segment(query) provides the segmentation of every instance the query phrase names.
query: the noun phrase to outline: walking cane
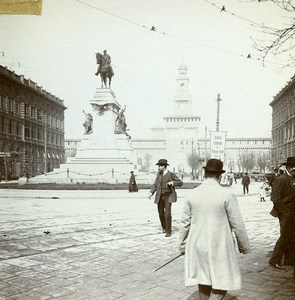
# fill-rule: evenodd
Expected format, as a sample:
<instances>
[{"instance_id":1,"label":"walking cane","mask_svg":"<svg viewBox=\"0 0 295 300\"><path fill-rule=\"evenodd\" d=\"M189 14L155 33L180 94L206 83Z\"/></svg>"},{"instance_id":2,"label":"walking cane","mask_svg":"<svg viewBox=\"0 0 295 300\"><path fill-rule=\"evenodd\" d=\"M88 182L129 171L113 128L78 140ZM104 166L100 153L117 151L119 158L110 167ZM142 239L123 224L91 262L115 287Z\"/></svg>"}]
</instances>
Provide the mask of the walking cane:
<instances>
[{"instance_id":1,"label":"walking cane","mask_svg":"<svg viewBox=\"0 0 295 300\"><path fill-rule=\"evenodd\" d=\"M157 268L152 271L155 272L167 265L181 256L183 255L181 253L179 254L175 257L170 260Z\"/></svg>"}]
</instances>

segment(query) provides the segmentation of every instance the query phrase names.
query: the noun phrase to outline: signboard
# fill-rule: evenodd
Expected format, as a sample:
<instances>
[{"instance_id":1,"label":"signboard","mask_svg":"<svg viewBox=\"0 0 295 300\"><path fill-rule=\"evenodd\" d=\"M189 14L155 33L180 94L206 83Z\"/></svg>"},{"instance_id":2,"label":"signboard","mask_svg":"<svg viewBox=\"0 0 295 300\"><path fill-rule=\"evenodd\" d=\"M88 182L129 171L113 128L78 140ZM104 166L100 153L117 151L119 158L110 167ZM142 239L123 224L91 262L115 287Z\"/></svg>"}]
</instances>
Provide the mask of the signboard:
<instances>
[{"instance_id":1,"label":"signboard","mask_svg":"<svg viewBox=\"0 0 295 300\"><path fill-rule=\"evenodd\" d=\"M213 131L209 133L211 133L210 142L210 158L214 158L219 159L222 161L224 161L225 157L225 144L226 132L215 131L214 133Z\"/></svg>"}]
</instances>

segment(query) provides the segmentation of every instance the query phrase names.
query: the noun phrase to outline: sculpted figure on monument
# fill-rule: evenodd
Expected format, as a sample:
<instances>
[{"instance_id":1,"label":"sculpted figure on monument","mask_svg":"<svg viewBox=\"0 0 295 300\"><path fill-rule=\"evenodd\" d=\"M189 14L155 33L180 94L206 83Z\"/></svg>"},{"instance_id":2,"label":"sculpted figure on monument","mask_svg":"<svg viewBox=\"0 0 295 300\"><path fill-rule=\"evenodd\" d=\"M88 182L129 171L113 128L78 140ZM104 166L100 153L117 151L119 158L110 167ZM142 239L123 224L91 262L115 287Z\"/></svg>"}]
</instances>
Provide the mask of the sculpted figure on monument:
<instances>
[{"instance_id":1,"label":"sculpted figure on monument","mask_svg":"<svg viewBox=\"0 0 295 300\"><path fill-rule=\"evenodd\" d=\"M114 75L114 73L111 64L111 58L109 54L108 54L106 49L105 51L104 49L103 54L99 53L96 53L96 61L98 65L99 65L96 73L95 74L97 77L100 73L101 81L101 88L105 87L106 89L107 87L107 78L108 80L108 86L110 89L111 85L111 80Z\"/></svg>"},{"instance_id":2,"label":"sculpted figure on monument","mask_svg":"<svg viewBox=\"0 0 295 300\"><path fill-rule=\"evenodd\" d=\"M84 123L83 124L83 125L85 129L85 134L89 134L92 133L93 118L91 114L89 113L85 113L84 109L83 112L85 114L86 118Z\"/></svg>"},{"instance_id":3,"label":"sculpted figure on monument","mask_svg":"<svg viewBox=\"0 0 295 300\"><path fill-rule=\"evenodd\" d=\"M124 109L120 109L120 110L116 119L116 129L117 133L125 133L127 126L125 117L124 113L126 109L126 105L125 104Z\"/></svg>"},{"instance_id":4,"label":"sculpted figure on monument","mask_svg":"<svg viewBox=\"0 0 295 300\"><path fill-rule=\"evenodd\" d=\"M126 109L126 105L125 104L124 109L120 109L120 110L116 119L116 128L115 133L122 134L120 133L125 134L130 138L132 138L128 135L127 131L127 127L126 120L124 113Z\"/></svg>"}]
</instances>

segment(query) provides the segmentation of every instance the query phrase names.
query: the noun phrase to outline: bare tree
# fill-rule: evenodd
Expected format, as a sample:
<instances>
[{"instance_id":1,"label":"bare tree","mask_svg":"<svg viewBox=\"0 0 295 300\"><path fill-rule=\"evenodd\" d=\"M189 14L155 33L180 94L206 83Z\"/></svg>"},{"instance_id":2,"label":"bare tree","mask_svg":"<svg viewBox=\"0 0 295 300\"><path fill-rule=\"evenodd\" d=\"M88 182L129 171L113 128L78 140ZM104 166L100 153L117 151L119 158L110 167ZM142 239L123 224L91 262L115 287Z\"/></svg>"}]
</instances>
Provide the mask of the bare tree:
<instances>
[{"instance_id":1,"label":"bare tree","mask_svg":"<svg viewBox=\"0 0 295 300\"><path fill-rule=\"evenodd\" d=\"M248 153L247 150L245 154L244 152L240 157L240 161L242 169L248 172L253 169L254 169L256 162L255 158L255 154L252 152Z\"/></svg>"},{"instance_id":2,"label":"bare tree","mask_svg":"<svg viewBox=\"0 0 295 300\"><path fill-rule=\"evenodd\" d=\"M250 0L253 2L271 2L278 6L278 8L285 12L290 14L290 17L285 17L286 23L282 28L273 28L262 24L261 27L265 37L261 40L254 40L254 46L262 55L262 59L264 65L266 58L272 55L278 58L283 55L287 53L287 60L284 66L295 67L295 55L294 51L295 47L294 39L295 35L295 19L293 15L295 11L295 0Z\"/></svg>"},{"instance_id":3,"label":"bare tree","mask_svg":"<svg viewBox=\"0 0 295 300\"><path fill-rule=\"evenodd\" d=\"M257 156L257 165L259 169L259 171L265 173L266 169L270 169L270 153L268 152L260 152Z\"/></svg>"}]
</instances>

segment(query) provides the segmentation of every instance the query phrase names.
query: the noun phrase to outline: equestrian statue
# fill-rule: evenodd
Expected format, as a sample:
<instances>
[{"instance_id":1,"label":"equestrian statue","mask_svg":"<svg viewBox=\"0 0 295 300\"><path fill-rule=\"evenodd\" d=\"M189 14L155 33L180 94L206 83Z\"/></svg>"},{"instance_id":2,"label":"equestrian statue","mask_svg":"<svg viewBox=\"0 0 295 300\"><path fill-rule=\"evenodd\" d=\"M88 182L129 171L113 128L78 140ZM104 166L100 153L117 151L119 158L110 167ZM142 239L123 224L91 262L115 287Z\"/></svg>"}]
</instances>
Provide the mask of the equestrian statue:
<instances>
[{"instance_id":1,"label":"equestrian statue","mask_svg":"<svg viewBox=\"0 0 295 300\"><path fill-rule=\"evenodd\" d=\"M96 61L98 65L99 65L96 73L95 74L97 77L100 73L101 81L101 88L111 88L111 80L114 75L114 73L111 64L111 59L110 55L107 54L107 50L104 50L102 55L101 53L96 53ZM107 78L108 80L108 85L107 82Z\"/></svg>"}]
</instances>

